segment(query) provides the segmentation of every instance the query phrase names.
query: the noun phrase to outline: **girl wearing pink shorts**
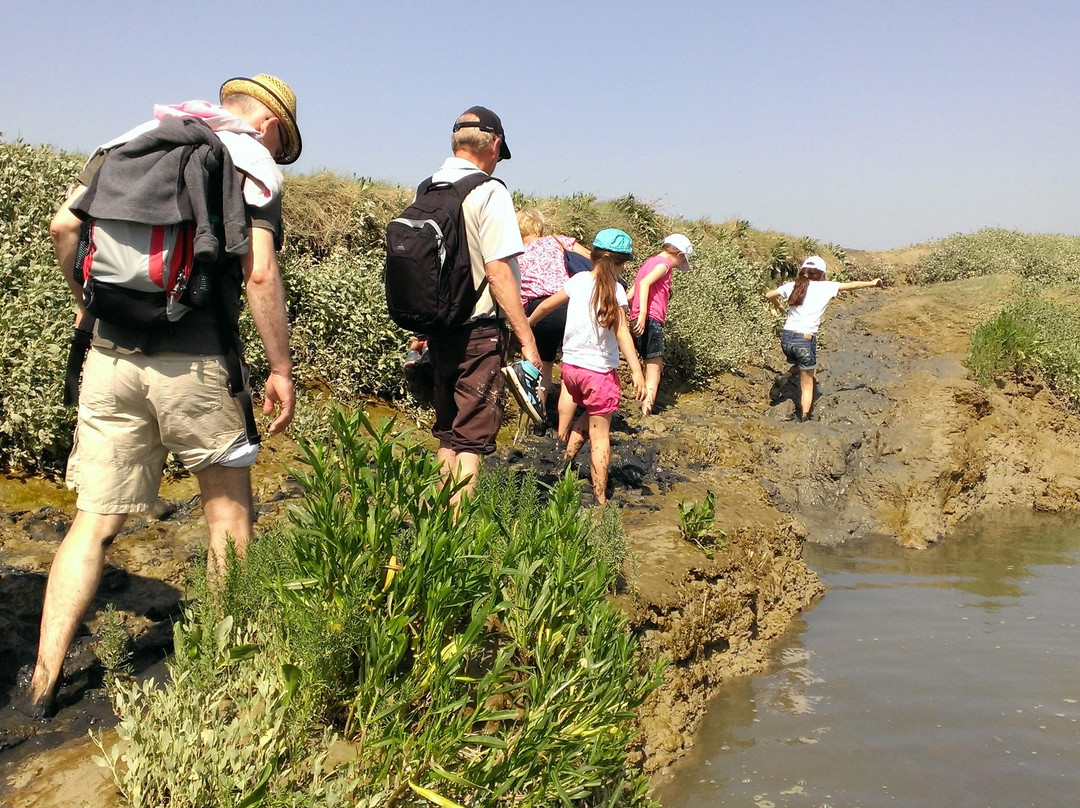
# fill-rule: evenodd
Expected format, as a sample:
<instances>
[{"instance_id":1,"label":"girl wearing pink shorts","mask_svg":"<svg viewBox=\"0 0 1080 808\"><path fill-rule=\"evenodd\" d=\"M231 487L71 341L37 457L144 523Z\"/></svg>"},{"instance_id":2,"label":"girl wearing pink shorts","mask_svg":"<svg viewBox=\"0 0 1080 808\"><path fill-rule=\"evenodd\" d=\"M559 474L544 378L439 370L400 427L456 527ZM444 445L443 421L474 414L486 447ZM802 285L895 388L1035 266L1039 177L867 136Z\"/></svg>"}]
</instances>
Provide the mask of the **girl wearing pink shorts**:
<instances>
[{"instance_id":1,"label":"girl wearing pink shorts","mask_svg":"<svg viewBox=\"0 0 1080 808\"><path fill-rule=\"evenodd\" d=\"M529 317L530 327L561 305L567 304L565 328L562 345L562 386L558 407L558 437L564 448L562 459L568 465L588 438L591 442L591 475L594 494L599 504L605 504L610 456L610 425L612 413L618 408L621 392L617 371L621 349L631 369L637 401L645 398L645 383L625 311L628 302L625 292L616 280L625 263L632 258L632 241L629 235L619 229L605 229L596 234L591 251L593 271L579 273L570 278L562 289L539 305ZM574 422L573 417L579 404L587 410Z\"/></svg>"}]
</instances>

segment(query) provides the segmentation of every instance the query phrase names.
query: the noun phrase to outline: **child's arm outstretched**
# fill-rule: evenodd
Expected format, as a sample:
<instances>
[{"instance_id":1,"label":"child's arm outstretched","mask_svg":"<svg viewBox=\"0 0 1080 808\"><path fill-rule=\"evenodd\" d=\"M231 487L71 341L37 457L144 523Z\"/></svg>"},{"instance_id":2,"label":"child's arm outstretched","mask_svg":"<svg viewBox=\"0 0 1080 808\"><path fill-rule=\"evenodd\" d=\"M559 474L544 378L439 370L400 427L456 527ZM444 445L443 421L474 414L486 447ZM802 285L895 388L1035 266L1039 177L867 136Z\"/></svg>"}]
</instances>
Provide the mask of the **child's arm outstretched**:
<instances>
[{"instance_id":1,"label":"child's arm outstretched","mask_svg":"<svg viewBox=\"0 0 1080 808\"><path fill-rule=\"evenodd\" d=\"M543 301L537 307L528 318L530 327L534 325L560 306L566 303L569 299L567 294L564 290L560 290Z\"/></svg>"},{"instance_id":2,"label":"child's arm outstretched","mask_svg":"<svg viewBox=\"0 0 1080 808\"><path fill-rule=\"evenodd\" d=\"M776 288L766 293L764 297L771 305L776 312L780 314L784 314L784 310L780 302L781 298L780 289Z\"/></svg>"},{"instance_id":3,"label":"child's arm outstretched","mask_svg":"<svg viewBox=\"0 0 1080 808\"><path fill-rule=\"evenodd\" d=\"M641 366L628 324L628 314L624 307L620 312L619 321L616 330L617 341L621 351L631 369L632 378L635 390L635 400L640 401L646 400L646 385Z\"/></svg>"},{"instance_id":4,"label":"child's arm outstretched","mask_svg":"<svg viewBox=\"0 0 1080 808\"><path fill-rule=\"evenodd\" d=\"M671 271L671 266L667 264L660 264L637 283L633 293L637 297L638 307L638 314L636 320L629 325L634 336L641 336L644 332L648 309L648 297L651 286L660 280Z\"/></svg>"},{"instance_id":5,"label":"child's arm outstretched","mask_svg":"<svg viewBox=\"0 0 1080 808\"><path fill-rule=\"evenodd\" d=\"M882 279L879 277L869 281L853 281L839 284L839 291L843 291L874 287L880 287L883 283Z\"/></svg>"}]
</instances>

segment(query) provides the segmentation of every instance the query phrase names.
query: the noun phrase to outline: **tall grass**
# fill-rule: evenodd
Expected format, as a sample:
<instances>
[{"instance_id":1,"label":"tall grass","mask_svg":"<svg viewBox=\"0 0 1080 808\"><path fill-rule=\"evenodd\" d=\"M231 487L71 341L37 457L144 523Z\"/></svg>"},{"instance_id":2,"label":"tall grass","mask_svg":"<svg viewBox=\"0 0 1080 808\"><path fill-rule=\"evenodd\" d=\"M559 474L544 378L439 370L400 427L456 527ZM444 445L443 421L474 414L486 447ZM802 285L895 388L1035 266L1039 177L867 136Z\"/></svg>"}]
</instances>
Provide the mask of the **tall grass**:
<instances>
[{"instance_id":1,"label":"tall grass","mask_svg":"<svg viewBox=\"0 0 1080 808\"><path fill-rule=\"evenodd\" d=\"M967 358L967 364L976 380L984 386L1007 373L1020 371L1037 366L1040 361L1039 357L1043 342L1037 326L1022 308L1011 308L1003 311L975 331Z\"/></svg>"},{"instance_id":2,"label":"tall grass","mask_svg":"<svg viewBox=\"0 0 1080 808\"><path fill-rule=\"evenodd\" d=\"M504 470L482 482L457 519L450 518L450 489L440 486L436 459L386 424L375 426L362 413L336 415L329 444L305 446L304 500L292 510L289 525L255 542L245 564L232 564L223 591L193 596L177 635L177 652L167 686L121 685L115 699L126 749L108 748L101 756L132 805L309 805L648 806L647 781L628 761L635 709L659 682L659 668L643 665L622 615L605 600L620 574L614 555L595 548L595 525L581 506L579 483L569 476L549 489ZM324 765L332 749L342 762L335 768Z\"/></svg>"},{"instance_id":3,"label":"tall grass","mask_svg":"<svg viewBox=\"0 0 1080 808\"><path fill-rule=\"evenodd\" d=\"M1029 286L1028 291L975 331L966 361L975 378L984 385L1015 372L1036 372L1074 409L1080 409L1080 305L1048 298Z\"/></svg>"}]
</instances>

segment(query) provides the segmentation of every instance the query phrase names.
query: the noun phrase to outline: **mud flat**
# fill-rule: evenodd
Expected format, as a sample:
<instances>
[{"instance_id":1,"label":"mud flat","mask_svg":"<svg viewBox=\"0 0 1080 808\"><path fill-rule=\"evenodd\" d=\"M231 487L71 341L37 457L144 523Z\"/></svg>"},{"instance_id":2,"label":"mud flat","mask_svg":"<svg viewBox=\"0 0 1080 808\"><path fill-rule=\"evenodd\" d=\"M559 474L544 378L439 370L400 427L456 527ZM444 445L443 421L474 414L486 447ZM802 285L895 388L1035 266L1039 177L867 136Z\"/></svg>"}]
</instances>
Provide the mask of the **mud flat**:
<instances>
[{"instance_id":1,"label":"mud flat","mask_svg":"<svg viewBox=\"0 0 1080 808\"><path fill-rule=\"evenodd\" d=\"M715 390L660 400L659 412L644 421L630 412L614 423L611 476L631 544L625 590L618 595L647 654L669 660L665 682L641 711L640 763L661 780L668 765L688 748L708 702L728 677L761 669L771 644L796 615L824 591L802 559L803 542L836 543L868 535L888 536L907 547L929 547L964 517L1006 506L1058 511L1080 509L1080 422L1034 379L1017 379L987 390L970 381L962 364L972 327L985 318L1006 290L1006 279L982 278L922 289L902 288L864 294L833 303L822 332L815 420L803 424L792 419L794 391L778 350L767 366L743 368L718 380ZM118 538L111 552L106 578L69 663L65 706L56 720L26 741L11 729L0 741L0 799L17 792L24 805L108 805L115 796L107 787L84 797L48 787L46 774L62 766L99 777L88 757L94 750L84 739L58 743L108 722L87 706L101 701L100 670L89 646L106 602L114 602L132 636L139 666L157 665L167 652L190 558L198 553L205 536L189 482L166 487L162 509ZM17 669L33 657L46 568L72 513L70 497L49 484L7 479L0 489L0 702L9 696ZM262 519L278 518L280 503L296 493L283 467L293 454L287 442L271 442L256 485ZM717 493L716 521L726 538L709 553L679 537L679 502L702 501L708 490ZM513 445L504 439L499 459L551 473L551 439L530 436Z\"/></svg>"}]
</instances>

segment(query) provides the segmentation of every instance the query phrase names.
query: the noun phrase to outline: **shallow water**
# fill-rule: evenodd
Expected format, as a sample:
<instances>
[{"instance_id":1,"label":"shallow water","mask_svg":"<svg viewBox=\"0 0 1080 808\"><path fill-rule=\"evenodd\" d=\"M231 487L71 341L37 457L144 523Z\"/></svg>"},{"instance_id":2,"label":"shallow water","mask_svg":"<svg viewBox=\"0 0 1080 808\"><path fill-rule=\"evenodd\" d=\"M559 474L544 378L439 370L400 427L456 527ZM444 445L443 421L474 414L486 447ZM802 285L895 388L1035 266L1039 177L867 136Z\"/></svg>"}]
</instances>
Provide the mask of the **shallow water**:
<instances>
[{"instance_id":1,"label":"shallow water","mask_svg":"<svg viewBox=\"0 0 1080 808\"><path fill-rule=\"evenodd\" d=\"M928 551L903 550L891 542L871 541L831 548L807 546L806 559L821 575L830 592L794 626L775 651L773 668L764 675L728 682L712 706L692 751L674 771L674 779L656 794L666 808L818 806L919 806L925 808L1068 806L1080 805L1080 638L1077 594L1080 590L1080 522L1028 513L976 520Z\"/></svg>"}]
</instances>

